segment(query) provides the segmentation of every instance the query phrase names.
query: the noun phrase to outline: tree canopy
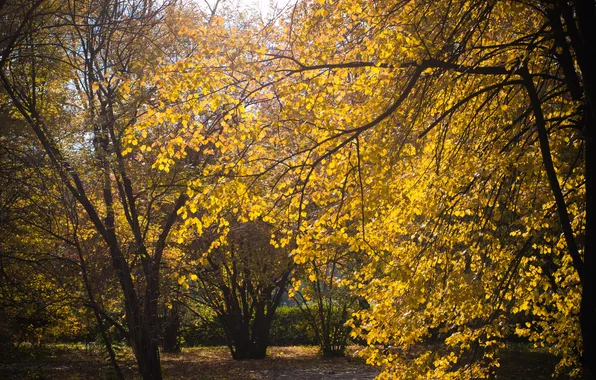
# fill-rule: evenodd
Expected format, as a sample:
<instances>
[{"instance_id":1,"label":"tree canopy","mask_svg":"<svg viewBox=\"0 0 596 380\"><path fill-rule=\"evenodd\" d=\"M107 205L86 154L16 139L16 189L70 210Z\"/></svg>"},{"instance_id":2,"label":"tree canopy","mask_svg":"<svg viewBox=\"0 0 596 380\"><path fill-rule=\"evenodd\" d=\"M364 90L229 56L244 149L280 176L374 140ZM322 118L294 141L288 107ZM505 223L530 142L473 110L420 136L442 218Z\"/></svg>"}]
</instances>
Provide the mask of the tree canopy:
<instances>
[{"instance_id":1,"label":"tree canopy","mask_svg":"<svg viewBox=\"0 0 596 380\"><path fill-rule=\"evenodd\" d=\"M41 175L50 177L68 206L52 207L62 225L74 214L85 229L81 240L99 242L108 254L122 295L128 339L134 349L143 378L161 378L157 341L165 280L193 297L193 283L209 284L201 295L209 304L231 287L249 287L261 280L266 267L278 276L259 296L278 301L293 273L314 283L330 282L367 306L354 309L347 323L353 337L367 342L363 353L368 363L382 368L381 378L484 378L500 365L498 353L516 335L560 356L557 371L575 375L596 373L596 313L594 232L594 158L596 13L594 1L531 1L301 0L266 19L209 3L205 9L181 3L159 5L142 1L57 2L40 0L23 9L3 3L1 12L17 21L4 24L0 73L4 98L17 127L34 132L26 135L44 161ZM9 211L17 198L26 203L39 196L11 190L1 198ZM27 235L59 233L32 223L27 228ZM262 226L247 236L236 233L233 226ZM77 265L83 267L90 248L80 244ZM96 323L112 323L96 303ZM14 167L20 176L40 163ZM329 264L343 270L328 275ZM21 231L8 222L14 237ZM301 291L300 281L294 281L294 291ZM15 155L0 159L17 163ZM10 136L13 147L23 143Z\"/></svg>"}]
</instances>

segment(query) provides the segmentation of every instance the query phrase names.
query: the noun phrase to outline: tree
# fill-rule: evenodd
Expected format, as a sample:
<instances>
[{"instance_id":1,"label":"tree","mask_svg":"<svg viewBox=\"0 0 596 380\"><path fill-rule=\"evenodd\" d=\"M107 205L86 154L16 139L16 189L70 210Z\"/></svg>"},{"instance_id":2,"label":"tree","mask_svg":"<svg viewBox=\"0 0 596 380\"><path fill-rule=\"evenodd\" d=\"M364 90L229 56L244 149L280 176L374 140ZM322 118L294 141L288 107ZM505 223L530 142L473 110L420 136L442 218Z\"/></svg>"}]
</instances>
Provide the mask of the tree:
<instances>
[{"instance_id":1,"label":"tree","mask_svg":"<svg viewBox=\"0 0 596 380\"><path fill-rule=\"evenodd\" d=\"M208 233L191 244L192 255L199 263L195 270L180 278L180 283L189 282L189 292L187 296L212 309L224 329L233 359L264 359L269 342L269 331L277 308L285 292L292 270L286 250L270 245L271 227L261 222L249 222L247 223L231 223L229 231L225 239L220 239L219 234Z\"/></svg>"},{"instance_id":2,"label":"tree","mask_svg":"<svg viewBox=\"0 0 596 380\"><path fill-rule=\"evenodd\" d=\"M268 80L255 64L262 58L267 35L262 36L258 30L262 25L239 24L231 26L212 13L206 24L188 24L182 33L197 49L193 54L159 68L149 83L156 88L155 103L139 120L137 128L131 129L124 139L130 151L158 150L152 166L166 173L176 166L199 160L203 165L195 169L187 184L188 200L178 212L184 221L173 233L177 246L170 249L166 263L182 287L190 290L172 298L171 307L180 303L192 309L190 298L212 308L224 327L233 357L237 359L264 358L268 342L268 333L274 313L280 301L291 271L284 248L290 243L289 239L280 244L269 245L271 230L285 226L282 218L278 218L280 210L268 197L267 185L260 184L255 178L245 175L245 167L241 162L249 148L259 140L259 133L248 129L247 125L256 115L252 109L270 95L266 90ZM248 241L251 232L255 242Z\"/></svg>"},{"instance_id":3,"label":"tree","mask_svg":"<svg viewBox=\"0 0 596 380\"><path fill-rule=\"evenodd\" d=\"M111 318L98 293L109 296L110 281L101 281L103 285L98 286L101 270L90 271L88 267L98 265L91 253L98 241L89 232L88 220L79 217L76 202L52 170L45 154L35 144L35 138L19 118L14 118L7 102L6 109L2 109L5 120L3 124L1 157L3 170L1 175L2 181L0 222L3 238L0 243L3 278L2 302L6 313L4 317L6 330L11 337L8 342L19 341L18 333L25 333L24 338L40 342L48 337L80 337L83 329L87 329L95 336L93 323L84 306L92 310L99 331L117 375L122 378L107 330L115 321ZM42 333L36 334L29 330L43 328ZM30 316L27 309L34 313Z\"/></svg>"},{"instance_id":4,"label":"tree","mask_svg":"<svg viewBox=\"0 0 596 380\"><path fill-rule=\"evenodd\" d=\"M517 332L564 356L559 366L577 370L579 356L585 372L594 373L594 251L590 237L593 226L593 66L587 57L593 48L595 12L593 2L540 2L531 4L503 2L371 2L361 1L336 2L320 1L298 3L283 25L283 38L269 45L267 66L275 99L260 109L254 128L267 131L248 159L252 175L270 178L280 199L293 196L288 210L300 226L295 255L300 261L303 243L329 229L346 228L345 244L354 252L364 252L360 294L368 299L371 308L355 314L370 345L368 361L385 367L384 376L485 377L498 361L495 355L509 332L513 315L533 315L529 326L517 326ZM421 352L406 366L404 352L429 336L435 327L443 334L444 354ZM327 211L309 223L307 200ZM392 344L403 351L399 354L374 348L376 344Z\"/></svg>"},{"instance_id":5,"label":"tree","mask_svg":"<svg viewBox=\"0 0 596 380\"><path fill-rule=\"evenodd\" d=\"M127 130L133 127L139 114L150 99L150 91L143 83L147 68L156 66L159 58L171 52L171 58L176 60L176 47L163 25L170 9L167 2L158 6L142 1L111 2L99 1L90 3L38 1L21 13L17 13L15 27L8 31L3 52L0 77L11 104L34 132L54 171L83 210L108 252L122 291L126 313L127 333L143 378L161 379L158 345L158 301L160 297L160 271L163 254L171 230L186 199L186 181L181 181L181 169L161 174L145 164L143 157L127 155L122 140Z\"/></svg>"},{"instance_id":6,"label":"tree","mask_svg":"<svg viewBox=\"0 0 596 380\"><path fill-rule=\"evenodd\" d=\"M293 298L306 317L314 332L322 353L324 357L344 356L351 329L347 324L353 313L359 310L362 301L348 285L358 280L353 275L358 273L361 253L350 252L348 248L336 243L342 241L346 229L337 231L329 230L326 234L316 237L311 236L311 241L302 240L301 255L295 258L297 269L289 296Z\"/></svg>"}]
</instances>

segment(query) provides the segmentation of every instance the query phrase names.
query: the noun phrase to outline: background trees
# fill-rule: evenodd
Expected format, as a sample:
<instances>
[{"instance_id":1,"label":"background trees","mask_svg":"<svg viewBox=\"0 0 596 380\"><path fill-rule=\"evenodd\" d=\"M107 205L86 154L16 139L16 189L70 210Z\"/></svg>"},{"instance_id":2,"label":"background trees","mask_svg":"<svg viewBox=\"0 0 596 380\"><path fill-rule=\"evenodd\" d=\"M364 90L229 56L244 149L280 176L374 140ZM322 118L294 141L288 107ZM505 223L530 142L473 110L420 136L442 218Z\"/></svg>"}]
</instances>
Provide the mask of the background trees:
<instances>
[{"instance_id":1,"label":"background trees","mask_svg":"<svg viewBox=\"0 0 596 380\"><path fill-rule=\"evenodd\" d=\"M226 241L209 252L209 248L214 241L211 233L193 242L189 248L192 257L198 257L198 264L188 275L190 282L189 297L211 308L223 326L230 350L234 359L261 359L265 357L269 341L269 333L276 310L286 289L292 269L286 250L274 247L270 243L271 227L261 222L251 222L242 224L232 223ZM180 280L185 281L187 276L183 276Z\"/></svg>"}]
</instances>

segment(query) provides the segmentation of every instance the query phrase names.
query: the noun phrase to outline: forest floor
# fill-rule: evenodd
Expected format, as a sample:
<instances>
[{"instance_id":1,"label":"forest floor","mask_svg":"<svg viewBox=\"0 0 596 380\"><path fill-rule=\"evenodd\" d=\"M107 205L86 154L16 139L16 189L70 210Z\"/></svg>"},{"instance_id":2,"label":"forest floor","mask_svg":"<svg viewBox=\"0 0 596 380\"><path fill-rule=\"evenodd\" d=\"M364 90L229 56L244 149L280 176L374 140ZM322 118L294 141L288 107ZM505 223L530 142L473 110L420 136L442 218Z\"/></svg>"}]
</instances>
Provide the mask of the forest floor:
<instances>
[{"instance_id":1,"label":"forest floor","mask_svg":"<svg viewBox=\"0 0 596 380\"><path fill-rule=\"evenodd\" d=\"M378 374L378 370L366 365L363 360L354 356L355 347L351 349L349 355L344 358L323 359L318 356L316 347L293 346L295 347L271 347L265 360L233 361L226 347L205 347L185 348L180 354L162 354L163 378L170 379L222 380L284 380L363 380L372 379ZM0 358L0 379L81 379L90 380L115 378L111 369L98 348L81 345L54 345L46 347L43 351L30 349L22 350L18 356L4 354ZM521 346L514 346L502 355L501 365L496 378L507 379L552 379L551 375L557 361L555 357L546 353L530 350ZM121 363L127 379L138 378L134 361L129 352L124 352Z\"/></svg>"}]
</instances>

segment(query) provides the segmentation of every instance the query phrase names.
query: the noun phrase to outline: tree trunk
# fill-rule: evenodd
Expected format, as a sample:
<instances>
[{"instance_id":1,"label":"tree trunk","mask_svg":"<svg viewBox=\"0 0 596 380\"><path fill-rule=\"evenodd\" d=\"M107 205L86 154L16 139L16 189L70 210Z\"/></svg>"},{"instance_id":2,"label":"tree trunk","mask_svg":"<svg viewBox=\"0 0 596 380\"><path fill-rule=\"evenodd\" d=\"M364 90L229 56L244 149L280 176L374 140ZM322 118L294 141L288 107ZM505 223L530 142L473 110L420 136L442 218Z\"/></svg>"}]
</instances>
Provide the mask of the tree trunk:
<instances>
[{"instance_id":1,"label":"tree trunk","mask_svg":"<svg viewBox=\"0 0 596 380\"><path fill-rule=\"evenodd\" d=\"M248 327L245 323L240 326L229 325L225 328L228 345L231 349L233 359L238 360L265 359L269 338L269 332L271 324L268 319L261 315L257 315L251 327Z\"/></svg>"},{"instance_id":2,"label":"tree trunk","mask_svg":"<svg viewBox=\"0 0 596 380\"><path fill-rule=\"evenodd\" d=\"M178 338L179 333L180 321L180 316L178 303L174 302L172 308L170 312L166 317L164 323L162 345L164 352L180 352L180 346Z\"/></svg>"},{"instance_id":3,"label":"tree trunk","mask_svg":"<svg viewBox=\"0 0 596 380\"><path fill-rule=\"evenodd\" d=\"M595 185L594 180L596 172L596 142L593 136L586 136L586 215L584 257L584 270L580 314L580 318L583 346L582 364L587 378L596 378L596 307L595 278L596 274L595 245L593 240L596 235L596 209L595 194L594 189Z\"/></svg>"},{"instance_id":4,"label":"tree trunk","mask_svg":"<svg viewBox=\"0 0 596 380\"><path fill-rule=\"evenodd\" d=\"M253 359L264 359L266 355L267 348L269 344L269 335L271 324L264 315L257 321L256 320L252 330L253 342Z\"/></svg>"},{"instance_id":5,"label":"tree trunk","mask_svg":"<svg viewBox=\"0 0 596 380\"><path fill-rule=\"evenodd\" d=\"M141 376L143 380L161 380L162 376L160 362L159 348L157 336L156 334L152 334L148 321L146 319L140 324L138 324L132 335L132 342L133 349L137 362Z\"/></svg>"},{"instance_id":6,"label":"tree trunk","mask_svg":"<svg viewBox=\"0 0 596 380\"><path fill-rule=\"evenodd\" d=\"M91 306L97 323L97 326L109 356L113 368L118 379L123 380L124 377L118 364L116 356L110 339L107 333L106 328L99 311L99 306L96 302L89 278L85 259L83 255L83 251L77 240L76 247L79 258L80 267L83 281L88 297Z\"/></svg>"},{"instance_id":7,"label":"tree trunk","mask_svg":"<svg viewBox=\"0 0 596 380\"><path fill-rule=\"evenodd\" d=\"M234 346L234 350L232 354L233 359L238 360L257 360L264 359L266 356L267 345L253 340L245 340L237 342Z\"/></svg>"},{"instance_id":8,"label":"tree trunk","mask_svg":"<svg viewBox=\"0 0 596 380\"><path fill-rule=\"evenodd\" d=\"M141 355L137 358L143 380L162 380L162 375L160 362L159 343L159 332L158 309L157 301L159 298L159 272L154 270L155 268L150 267L147 272L147 287L144 307L144 313L140 320L140 327L137 331L140 333L139 340L141 343Z\"/></svg>"},{"instance_id":9,"label":"tree trunk","mask_svg":"<svg viewBox=\"0 0 596 380\"><path fill-rule=\"evenodd\" d=\"M571 42L575 50L582 77L584 97L584 130L585 146L586 214L582 292L580 315L580 321L583 345L582 364L587 378L596 378L596 279L596 248L593 240L596 233L596 205L595 201L596 151L596 72L594 68L593 58L596 53L596 6L593 0L575 0L572 13L567 7L567 14L562 16L566 19ZM576 24L572 21L575 15ZM566 7L563 2L562 7Z\"/></svg>"},{"instance_id":10,"label":"tree trunk","mask_svg":"<svg viewBox=\"0 0 596 380\"><path fill-rule=\"evenodd\" d=\"M581 280L582 289L580 311L579 315L582 339L582 367L587 378L596 378L596 279L596 247L593 240L596 232L596 206L594 198L595 194L596 156L596 73L592 59L596 53L596 7L593 1L583 0L577 0L571 3L561 0L554 2L554 8L549 10L549 21L555 36L556 43L561 48L562 54L559 58L563 68L567 85L571 95L574 100L583 102L584 113L582 122L583 126L582 130L585 141L585 193L586 201L582 267L578 269L578 274ZM581 88L574 63L569 52L569 48L573 49L576 61L581 73ZM565 26L561 25L562 19Z\"/></svg>"}]
</instances>

